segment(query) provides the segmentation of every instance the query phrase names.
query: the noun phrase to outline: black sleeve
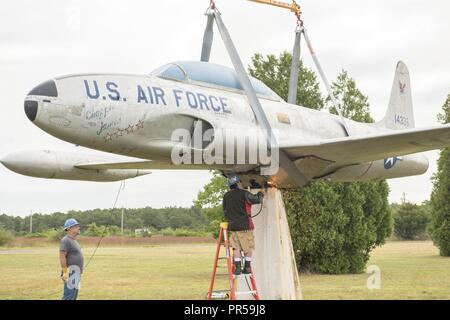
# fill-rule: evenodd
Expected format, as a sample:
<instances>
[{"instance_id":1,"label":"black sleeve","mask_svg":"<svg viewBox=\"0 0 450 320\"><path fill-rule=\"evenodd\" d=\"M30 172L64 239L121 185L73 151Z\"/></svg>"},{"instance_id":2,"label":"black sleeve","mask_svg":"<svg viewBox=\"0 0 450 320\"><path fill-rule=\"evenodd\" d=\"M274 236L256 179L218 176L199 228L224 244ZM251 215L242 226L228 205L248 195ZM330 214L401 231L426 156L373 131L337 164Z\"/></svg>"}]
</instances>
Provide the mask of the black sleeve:
<instances>
[{"instance_id":1,"label":"black sleeve","mask_svg":"<svg viewBox=\"0 0 450 320\"><path fill-rule=\"evenodd\" d=\"M246 201L247 201L253 204L257 204L261 203L264 196L262 192L258 192L256 195L251 193L251 192L246 191L245 196Z\"/></svg>"},{"instance_id":2,"label":"black sleeve","mask_svg":"<svg viewBox=\"0 0 450 320\"><path fill-rule=\"evenodd\" d=\"M224 212L225 221L228 221L228 217L226 209L225 200L225 196L222 201L223 212Z\"/></svg>"}]
</instances>

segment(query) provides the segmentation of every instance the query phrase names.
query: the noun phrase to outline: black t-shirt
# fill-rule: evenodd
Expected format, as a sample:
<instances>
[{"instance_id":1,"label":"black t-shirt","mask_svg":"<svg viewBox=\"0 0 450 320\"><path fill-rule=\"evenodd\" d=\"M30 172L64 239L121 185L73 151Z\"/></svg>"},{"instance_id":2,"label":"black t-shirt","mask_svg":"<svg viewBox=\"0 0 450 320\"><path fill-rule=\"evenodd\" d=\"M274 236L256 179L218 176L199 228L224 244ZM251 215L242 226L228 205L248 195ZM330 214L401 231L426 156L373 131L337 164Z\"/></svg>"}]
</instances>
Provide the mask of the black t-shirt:
<instances>
[{"instance_id":1,"label":"black t-shirt","mask_svg":"<svg viewBox=\"0 0 450 320\"><path fill-rule=\"evenodd\" d=\"M251 205L254 204L261 203L263 195L260 191L255 195L246 190L240 189L232 189L224 195L223 202L223 208L225 216L229 224L228 228L230 231L234 231L253 230L254 228L253 222L251 216Z\"/></svg>"}]
</instances>

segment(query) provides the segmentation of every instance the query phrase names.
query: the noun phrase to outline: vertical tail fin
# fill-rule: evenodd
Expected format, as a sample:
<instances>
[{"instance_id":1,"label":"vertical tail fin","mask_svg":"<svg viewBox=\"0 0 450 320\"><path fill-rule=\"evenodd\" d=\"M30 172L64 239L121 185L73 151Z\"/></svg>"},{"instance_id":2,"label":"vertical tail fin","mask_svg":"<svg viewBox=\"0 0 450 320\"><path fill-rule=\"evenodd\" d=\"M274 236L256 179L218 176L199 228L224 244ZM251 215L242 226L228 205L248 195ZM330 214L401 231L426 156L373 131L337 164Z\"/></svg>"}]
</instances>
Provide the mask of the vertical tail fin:
<instances>
[{"instance_id":1,"label":"vertical tail fin","mask_svg":"<svg viewBox=\"0 0 450 320\"><path fill-rule=\"evenodd\" d=\"M396 70L387 112L383 120L380 121L380 125L390 129L399 129L414 128L415 126L413 110L411 93L409 72L405 64L401 60L397 64Z\"/></svg>"}]
</instances>

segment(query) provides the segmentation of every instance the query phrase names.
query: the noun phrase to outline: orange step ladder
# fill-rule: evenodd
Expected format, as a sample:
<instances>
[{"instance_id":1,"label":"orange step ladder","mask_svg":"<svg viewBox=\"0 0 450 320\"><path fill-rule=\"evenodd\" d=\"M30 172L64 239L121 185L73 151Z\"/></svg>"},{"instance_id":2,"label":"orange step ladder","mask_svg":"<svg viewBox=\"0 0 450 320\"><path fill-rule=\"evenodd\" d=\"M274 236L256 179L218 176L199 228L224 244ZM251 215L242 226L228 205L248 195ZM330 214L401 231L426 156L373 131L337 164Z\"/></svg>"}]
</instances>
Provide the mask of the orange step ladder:
<instances>
[{"instance_id":1,"label":"orange step ladder","mask_svg":"<svg viewBox=\"0 0 450 320\"><path fill-rule=\"evenodd\" d=\"M233 275L235 265L233 262L233 257L230 251L228 233L228 223L224 222L220 224L219 236L216 249L214 262L210 285L207 296L207 300L216 299L224 299L228 298L231 300L235 300L237 295L245 295L252 294L255 300L260 300L256 285L256 281L252 270L250 274L244 274L237 276ZM226 259L227 261L228 277L230 289L224 290L213 290L215 279L217 275L218 260ZM249 291L236 291L236 287L235 283L236 277L250 277L250 282ZM222 257L219 256L222 245L222 241L225 248L226 256Z\"/></svg>"}]
</instances>

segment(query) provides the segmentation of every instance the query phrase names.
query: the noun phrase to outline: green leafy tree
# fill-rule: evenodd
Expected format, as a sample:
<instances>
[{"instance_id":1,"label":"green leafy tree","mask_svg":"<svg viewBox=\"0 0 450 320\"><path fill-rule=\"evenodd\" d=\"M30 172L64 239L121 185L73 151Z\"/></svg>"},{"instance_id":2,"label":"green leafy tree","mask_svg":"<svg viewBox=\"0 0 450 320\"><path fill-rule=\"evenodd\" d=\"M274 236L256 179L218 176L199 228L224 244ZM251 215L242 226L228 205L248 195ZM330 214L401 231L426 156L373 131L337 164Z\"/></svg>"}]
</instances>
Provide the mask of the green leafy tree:
<instances>
[{"instance_id":1,"label":"green leafy tree","mask_svg":"<svg viewBox=\"0 0 450 320\"><path fill-rule=\"evenodd\" d=\"M213 176L210 182L206 184L202 190L198 193L196 200L194 200L194 207L201 209L205 217L210 223L208 230L215 236L213 237L218 237L219 227L220 222L224 221L224 215L222 205L222 200L224 195L228 190L226 179L220 172L214 170Z\"/></svg>"},{"instance_id":2,"label":"green leafy tree","mask_svg":"<svg viewBox=\"0 0 450 320\"><path fill-rule=\"evenodd\" d=\"M270 54L265 57L260 54L255 54L252 58L252 62L248 69L250 75L262 81L263 82L282 98L287 99L289 86L289 81L292 57L291 53L283 52L278 57ZM324 107L324 102L320 92L318 83L314 72L304 66L302 61L300 61L299 68L299 78L297 88L297 104L313 109L319 110Z\"/></svg>"},{"instance_id":3,"label":"green leafy tree","mask_svg":"<svg viewBox=\"0 0 450 320\"><path fill-rule=\"evenodd\" d=\"M402 239L407 240L412 240L423 239L426 234L426 229L430 219L428 212L422 206L407 202L405 202L398 207L394 215L394 231L395 235Z\"/></svg>"},{"instance_id":4,"label":"green leafy tree","mask_svg":"<svg viewBox=\"0 0 450 320\"><path fill-rule=\"evenodd\" d=\"M12 240L14 239L14 236L11 231L1 228L0 229L0 246L3 246L7 244Z\"/></svg>"},{"instance_id":5,"label":"green leafy tree","mask_svg":"<svg viewBox=\"0 0 450 320\"><path fill-rule=\"evenodd\" d=\"M194 206L198 208L213 207L222 206L222 200L224 195L228 190L227 181L225 177L218 171L213 171L213 176L210 182L206 184L197 196L196 200L194 200Z\"/></svg>"},{"instance_id":6,"label":"green leafy tree","mask_svg":"<svg viewBox=\"0 0 450 320\"><path fill-rule=\"evenodd\" d=\"M368 97L364 96L356 86L355 80L348 76L348 71L342 70L338 76L336 81L333 82L332 89L334 95L340 106L341 110L343 116L359 122L371 123L375 121L373 119L370 115L370 109L368 99ZM334 114L338 114L338 113L330 98L328 96L326 100L328 110Z\"/></svg>"},{"instance_id":7,"label":"green leafy tree","mask_svg":"<svg viewBox=\"0 0 450 320\"><path fill-rule=\"evenodd\" d=\"M107 227L105 226L97 226L96 223L92 223L88 225L87 224L86 230L82 230L84 235L98 237L104 235L106 236L107 234Z\"/></svg>"},{"instance_id":8,"label":"green leafy tree","mask_svg":"<svg viewBox=\"0 0 450 320\"><path fill-rule=\"evenodd\" d=\"M429 233L435 245L439 248L441 256L450 256L450 148L447 147L441 150L438 162L438 168L436 173L433 177L433 189L430 202L431 208L431 222L429 228ZM439 121L444 124L450 123L450 94L449 94L443 106L443 112L438 117Z\"/></svg>"}]
</instances>

